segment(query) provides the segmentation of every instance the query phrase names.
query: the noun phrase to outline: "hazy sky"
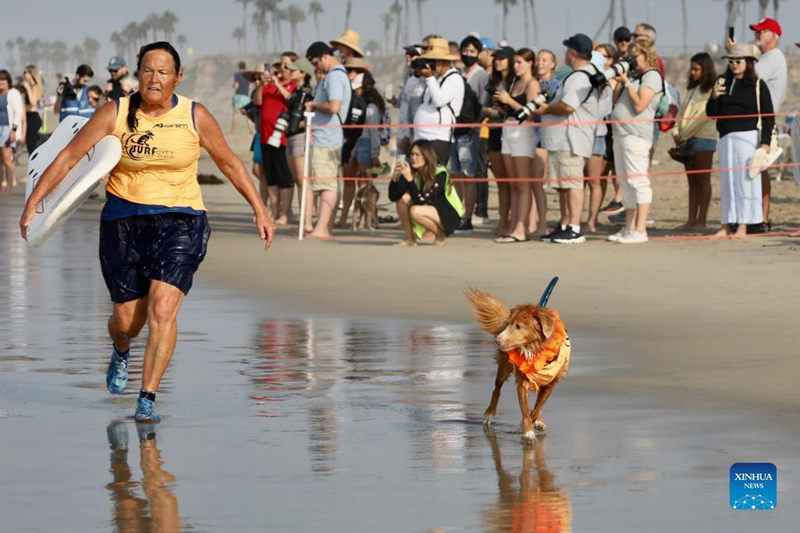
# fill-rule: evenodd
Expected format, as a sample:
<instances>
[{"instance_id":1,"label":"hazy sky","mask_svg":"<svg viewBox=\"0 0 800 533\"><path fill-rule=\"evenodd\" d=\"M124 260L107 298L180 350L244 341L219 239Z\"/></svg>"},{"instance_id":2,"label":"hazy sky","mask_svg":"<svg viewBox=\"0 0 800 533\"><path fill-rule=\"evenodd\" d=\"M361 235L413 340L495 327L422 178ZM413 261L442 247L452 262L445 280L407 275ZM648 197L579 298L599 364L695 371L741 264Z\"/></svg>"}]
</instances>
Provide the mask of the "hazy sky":
<instances>
[{"instance_id":1,"label":"hazy sky","mask_svg":"<svg viewBox=\"0 0 800 533\"><path fill-rule=\"evenodd\" d=\"M170 9L178 15L177 33L185 33L196 57L237 51L237 43L231 36L234 28L242 23L242 7L233 0L137 0L122 2L111 0L43 0L23 2L4 0L0 22L2 42L20 35L27 39L63 40L71 46L80 43L85 35L91 35L103 44L100 54L103 62L115 52L109 41L109 35L131 21L140 22L147 14ZM534 43L525 41L522 6L512 7L509 19L509 39L513 45L533 44L560 50L560 42L566 35L580 31L593 36L605 16L609 2L605 0L537 0L541 37ZM457 41L472 30L498 39L502 26L501 10L490 0L428 0L423 3L423 33L435 32ZM680 0L628 0L627 23L631 26L648 18L659 31L658 45L665 47L680 45L683 41ZM724 0L687 0L690 7L688 44L699 46L710 40L720 39L724 31ZM383 44L382 15L389 9L390 1L352 0L353 8L351 26L361 34L362 47L372 38ZM325 40L338 36L344 29L346 0L321 0L325 11L319 23ZM782 1L779 17L785 31L781 41L783 47L800 40L800 0ZM302 48L318 38L310 15L300 27ZM412 41L420 38L415 1L411 0L409 36ZM757 2L752 0L746 8L747 23L756 22ZM294 3L307 10L308 0L284 0L284 6ZM250 52L255 50L254 31L248 27ZM290 47L288 25L285 24L283 49ZM4 46L0 50L0 66L7 64L7 51ZM737 35L741 34L742 20L736 24ZM391 29L390 46L394 41L394 28ZM616 22L619 26L623 20L618 12ZM274 42L270 33L268 43ZM748 39L753 33L747 30Z\"/></svg>"}]
</instances>

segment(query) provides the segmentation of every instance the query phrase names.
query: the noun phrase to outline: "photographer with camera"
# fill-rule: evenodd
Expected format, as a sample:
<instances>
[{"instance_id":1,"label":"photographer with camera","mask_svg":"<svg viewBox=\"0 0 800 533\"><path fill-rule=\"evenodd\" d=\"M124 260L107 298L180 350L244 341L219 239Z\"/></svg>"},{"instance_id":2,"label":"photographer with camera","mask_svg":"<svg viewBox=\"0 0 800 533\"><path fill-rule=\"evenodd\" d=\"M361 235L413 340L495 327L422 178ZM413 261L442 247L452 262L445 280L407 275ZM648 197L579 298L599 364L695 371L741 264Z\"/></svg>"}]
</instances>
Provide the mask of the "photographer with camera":
<instances>
[{"instance_id":1,"label":"photographer with camera","mask_svg":"<svg viewBox=\"0 0 800 533\"><path fill-rule=\"evenodd\" d=\"M68 116L75 115L89 118L95 113L95 109L90 105L87 89L94 75L93 70L87 65L83 64L77 68L74 80L71 82L67 77L58 85L57 92L57 96L54 107L54 113L59 114L59 121L63 121Z\"/></svg>"},{"instance_id":2,"label":"photographer with camera","mask_svg":"<svg viewBox=\"0 0 800 533\"><path fill-rule=\"evenodd\" d=\"M414 140L430 140L433 144L439 164L446 165L452 152L454 136L454 127L429 127L433 124L446 125L455 125L463 104L466 81L454 67L453 63L460 57L450 53L448 40L440 38L431 38L428 43L429 46L425 53L415 60L414 66L420 77L425 79L426 86L422 101L415 114L414 119L415 128Z\"/></svg>"},{"instance_id":3,"label":"photographer with camera","mask_svg":"<svg viewBox=\"0 0 800 533\"><path fill-rule=\"evenodd\" d=\"M293 52L286 52L281 55L281 76L276 77L271 74L266 74L264 80L265 84L260 95L255 95L254 104L261 105L260 118L260 127L262 162L263 171L266 177L269 205L275 218L276 224L287 224L289 219L288 213L290 206L294 182L286 157L286 130L289 118L287 101L296 89L296 84L289 79L288 67L298 56Z\"/></svg>"},{"instance_id":4,"label":"photographer with camera","mask_svg":"<svg viewBox=\"0 0 800 533\"><path fill-rule=\"evenodd\" d=\"M418 73L413 67L413 62L422 54L422 47L417 45L404 46L406 65L409 73L403 84L398 100L399 113L398 118L398 125L412 124L417 109L421 103L426 86L424 79L420 78ZM397 148L399 153L407 156L413 136L413 130L407 127L397 128Z\"/></svg>"},{"instance_id":5,"label":"photographer with camera","mask_svg":"<svg viewBox=\"0 0 800 533\"><path fill-rule=\"evenodd\" d=\"M542 146L548 150L548 177L560 179L553 184L559 192L559 200L562 214L559 225L550 234L543 236L542 240L563 244L579 244L586 241L581 231L581 221L584 202L584 170L587 159L591 157L594 145L596 125L590 123L599 119L599 83L597 79L598 70L590 62L593 46L592 40L584 34L577 33L562 42L567 48L565 63L574 70L564 80L549 103L539 105L534 112L542 117Z\"/></svg>"},{"instance_id":6,"label":"photographer with camera","mask_svg":"<svg viewBox=\"0 0 800 533\"><path fill-rule=\"evenodd\" d=\"M618 75L614 78L618 83L614 94L615 104L611 117L616 122L612 125L614 161L619 183L622 190L626 220L623 229L608 237L609 241L624 244L634 244L646 242L648 238L646 230L647 217L652 201L652 188L648 175L650 154L653 140L653 122L664 87L664 81L658 70L658 57L648 38L636 37L629 49L636 70L629 76L630 64L623 62L614 63L612 67Z\"/></svg>"}]
</instances>

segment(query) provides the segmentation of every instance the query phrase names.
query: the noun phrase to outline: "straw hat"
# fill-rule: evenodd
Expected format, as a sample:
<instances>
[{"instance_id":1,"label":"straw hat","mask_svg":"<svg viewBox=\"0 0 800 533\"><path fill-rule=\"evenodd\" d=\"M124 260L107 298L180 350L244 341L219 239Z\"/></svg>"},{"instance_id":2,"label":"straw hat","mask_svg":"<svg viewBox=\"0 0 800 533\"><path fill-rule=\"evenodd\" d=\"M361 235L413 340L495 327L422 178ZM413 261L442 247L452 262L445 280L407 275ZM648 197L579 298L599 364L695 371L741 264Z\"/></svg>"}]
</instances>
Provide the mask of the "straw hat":
<instances>
[{"instance_id":1,"label":"straw hat","mask_svg":"<svg viewBox=\"0 0 800 533\"><path fill-rule=\"evenodd\" d=\"M242 76L249 81L254 82L256 74L262 74L266 72L265 64L259 63L253 71L243 71Z\"/></svg>"},{"instance_id":2,"label":"straw hat","mask_svg":"<svg viewBox=\"0 0 800 533\"><path fill-rule=\"evenodd\" d=\"M427 59L449 61L455 61L460 59L459 56L450 53L449 43L446 39L440 38L433 38L429 40L427 49L418 59Z\"/></svg>"},{"instance_id":3,"label":"straw hat","mask_svg":"<svg viewBox=\"0 0 800 533\"><path fill-rule=\"evenodd\" d=\"M369 69L367 64L363 58L359 57L349 57L345 58L344 65L347 70L351 70L368 71Z\"/></svg>"},{"instance_id":4,"label":"straw hat","mask_svg":"<svg viewBox=\"0 0 800 533\"><path fill-rule=\"evenodd\" d=\"M351 29L347 29L341 37L330 41L331 45L335 46L339 44L350 48L359 57L363 57L364 54L359 45L360 36L357 32Z\"/></svg>"},{"instance_id":5,"label":"straw hat","mask_svg":"<svg viewBox=\"0 0 800 533\"><path fill-rule=\"evenodd\" d=\"M757 62L760 55L760 51L756 45L749 43L739 42L731 46L730 50L727 54L722 56L723 59L734 58L750 58Z\"/></svg>"}]
</instances>

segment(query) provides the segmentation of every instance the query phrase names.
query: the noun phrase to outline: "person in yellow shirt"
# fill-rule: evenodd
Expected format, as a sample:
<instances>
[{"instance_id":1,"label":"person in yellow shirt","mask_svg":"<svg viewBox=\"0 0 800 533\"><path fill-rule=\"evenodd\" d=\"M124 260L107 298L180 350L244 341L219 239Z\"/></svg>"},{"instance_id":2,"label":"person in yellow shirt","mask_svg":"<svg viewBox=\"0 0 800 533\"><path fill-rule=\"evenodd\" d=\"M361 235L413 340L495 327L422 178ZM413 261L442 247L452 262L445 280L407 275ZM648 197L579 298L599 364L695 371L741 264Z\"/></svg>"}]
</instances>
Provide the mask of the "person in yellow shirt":
<instances>
[{"instance_id":1,"label":"person in yellow shirt","mask_svg":"<svg viewBox=\"0 0 800 533\"><path fill-rule=\"evenodd\" d=\"M193 275L205 255L210 232L197 176L197 163L202 146L253 209L258 233L270 248L276 226L250 179L244 165L229 147L216 120L204 106L174 92L182 78L180 56L171 44L161 41L142 46L137 61L139 92L110 102L100 109L58 156L42 176L27 201L19 223L23 239L37 206L64 178L72 167L105 135L116 135L122 143L122 157L111 173L106 189L107 200L101 215L100 240L100 259L103 275L113 303L113 312L107 324L113 347L107 374L107 388L111 393L122 394L127 383L130 341L149 323L149 335L142 366L142 382L135 417L138 422L156 422L161 419L154 411L154 403L161 379L173 355L177 338L177 315L183 298L191 288Z\"/></svg>"},{"instance_id":2,"label":"person in yellow shirt","mask_svg":"<svg viewBox=\"0 0 800 533\"><path fill-rule=\"evenodd\" d=\"M717 144L716 120L706 117L706 105L717 79L715 64L709 54L703 52L694 55L690 62L689 80L687 86L689 92L678 113L672 134L677 146L685 149L683 153L693 156L683 163L687 172L702 170L704 172L687 173L689 189L688 207L689 211L687 222L675 229L682 231L694 231L706 229L707 215L711 197L711 173L712 163Z\"/></svg>"}]
</instances>

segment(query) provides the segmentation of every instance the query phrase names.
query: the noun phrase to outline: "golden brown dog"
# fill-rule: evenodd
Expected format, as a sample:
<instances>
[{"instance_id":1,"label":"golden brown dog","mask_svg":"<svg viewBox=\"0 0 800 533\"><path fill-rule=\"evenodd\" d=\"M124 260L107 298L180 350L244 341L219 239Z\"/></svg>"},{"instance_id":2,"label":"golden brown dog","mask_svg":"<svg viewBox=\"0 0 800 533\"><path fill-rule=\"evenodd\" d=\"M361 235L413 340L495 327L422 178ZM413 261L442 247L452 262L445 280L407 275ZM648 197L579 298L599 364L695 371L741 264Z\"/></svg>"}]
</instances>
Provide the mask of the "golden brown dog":
<instances>
[{"instance_id":1,"label":"golden brown dog","mask_svg":"<svg viewBox=\"0 0 800 533\"><path fill-rule=\"evenodd\" d=\"M378 189L368 180L359 180L357 194L356 192L353 214L352 230L354 231L361 226L362 222L366 230L373 231L378 228L378 202L380 195Z\"/></svg>"},{"instance_id":2,"label":"golden brown dog","mask_svg":"<svg viewBox=\"0 0 800 533\"><path fill-rule=\"evenodd\" d=\"M502 386L513 371L515 376L518 399L522 415L522 425L523 439L530 442L536 439L534 429L544 432L547 428L541 418L541 411L554 387L567 373L571 348L566 330L557 313L549 308L526 304L509 309L507 305L497 298L485 292L472 288L467 290L467 296L473 305L476 320L482 328L495 337L498 349L496 355L498 368L490 404L484 414L484 423L490 426L495 416ZM533 410L529 411L529 391L537 392L537 397Z\"/></svg>"}]
</instances>

